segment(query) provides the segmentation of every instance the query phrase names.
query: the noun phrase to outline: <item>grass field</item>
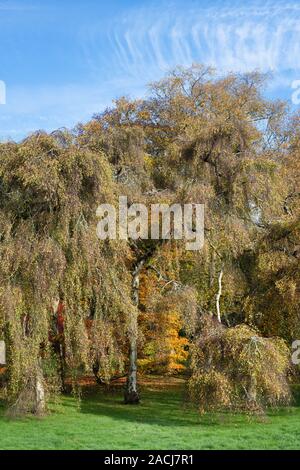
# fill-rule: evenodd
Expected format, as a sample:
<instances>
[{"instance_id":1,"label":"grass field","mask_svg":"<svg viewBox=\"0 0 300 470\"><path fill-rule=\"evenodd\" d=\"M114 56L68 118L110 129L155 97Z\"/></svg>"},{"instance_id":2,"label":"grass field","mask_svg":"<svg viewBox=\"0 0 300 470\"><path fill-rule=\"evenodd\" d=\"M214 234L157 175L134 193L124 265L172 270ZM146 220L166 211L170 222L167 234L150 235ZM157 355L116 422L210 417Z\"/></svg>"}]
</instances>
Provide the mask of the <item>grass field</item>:
<instances>
[{"instance_id":1,"label":"grass field","mask_svg":"<svg viewBox=\"0 0 300 470\"><path fill-rule=\"evenodd\" d=\"M2 406L0 413L0 449L117 449L121 450L148 449L266 449L300 449L300 400L296 400L293 407L276 411L270 411L264 420L250 419L242 415L231 415L227 414L199 416L196 410L184 406L183 385L180 380L165 381L159 378L144 381L142 389L143 400L139 406L127 406L122 403L122 391L119 387L109 394L99 388L93 387L86 387L80 402L71 397L63 397L58 404L52 404L52 413L42 418L29 418L12 421L5 417Z\"/></svg>"}]
</instances>

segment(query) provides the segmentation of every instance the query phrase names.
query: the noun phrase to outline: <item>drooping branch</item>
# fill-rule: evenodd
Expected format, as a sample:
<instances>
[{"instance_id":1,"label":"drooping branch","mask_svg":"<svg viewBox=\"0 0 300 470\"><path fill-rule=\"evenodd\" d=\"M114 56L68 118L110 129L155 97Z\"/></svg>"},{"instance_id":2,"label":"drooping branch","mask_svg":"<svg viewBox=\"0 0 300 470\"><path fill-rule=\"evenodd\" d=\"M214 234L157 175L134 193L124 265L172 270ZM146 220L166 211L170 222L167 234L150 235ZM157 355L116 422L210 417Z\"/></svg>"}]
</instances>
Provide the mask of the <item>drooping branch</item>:
<instances>
[{"instance_id":1,"label":"drooping branch","mask_svg":"<svg viewBox=\"0 0 300 470\"><path fill-rule=\"evenodd\" d=\"M170 279L165 276L155 267L151 265L146 267L148 268L146 269L150 269L152 270L158 275L159 281L164 281L165 283L161 290L164 290L167 286L172 285L173 285L174 289L177 290L184 286L179 282L175 280Z\"/></svg>"}]
</instances>

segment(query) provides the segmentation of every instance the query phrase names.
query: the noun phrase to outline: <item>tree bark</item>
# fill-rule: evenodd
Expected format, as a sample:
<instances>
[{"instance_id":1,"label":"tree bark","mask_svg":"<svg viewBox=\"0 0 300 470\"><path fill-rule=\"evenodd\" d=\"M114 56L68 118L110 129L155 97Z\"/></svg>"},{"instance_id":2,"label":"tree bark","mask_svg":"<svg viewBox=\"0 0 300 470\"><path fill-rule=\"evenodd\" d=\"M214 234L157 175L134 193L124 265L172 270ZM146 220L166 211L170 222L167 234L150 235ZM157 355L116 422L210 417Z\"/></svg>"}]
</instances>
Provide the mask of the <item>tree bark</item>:
<instances>
[{"instance_id":1,"label":"tree bark","mask_svg":"<svg viewBox=\"0 0 300 470\"><path fill-rule=\"evenodd\" d=\"M136 338L130 339L129 362L130 360L129 370L126 387L125 395L124 399L126 404L138 404L140 400L139 394L137 386L137 343Z\"/></svg>"},{"instance_id":2,"label":"tree bark","mask_svg":"<svg viewBox=\"0 0 300 470\"><path fill-rule=\"evenodd\" d=\"M135 317L131 319L131 326L129 334L129 368L124 400L126 404L138 404L140 400L137 383L137 341L138 319L138 314ZM138 311L139 301L139 279L141 271L145 263L146 259L144 258L138 262L135 267L132 274L132 300Z\"/></svg>"},{"instance_id":3,"label":"tree bark","mask_svg":"<svg viewBox=\"0 0 300 470\"><path fill-rule=\"evenodd\" d=\"M220 304L220 300L222 293L222 284L223 270L221 270L219 275L218 282L219 288L218 292L216 296L216 303L217 315L219 323L221 323L221 319Z\"/></svg>"},{"instance_id":4,"label":"tree bark","mask_svg":"<svg viewBox=\"0 0 300 470\"><path fill-rule=\"evenodd\" d=\"M35 402L34 413L38 415L43 415L45 412L46 408L45 395L45 391L44 387L42 370L38 369L36 376L35 383Z\"/></svg>"},{"instance_id":5,"label":"tree bark","mask_svg":"<svg viewBox=\"0 0 300 470\"><path fill-rule=\"evenodd\" d=\"M249 407L254 410L258 408L257 399L257 382L256 377L250 377L249 386L247 391L247 395L248 403Z\"/></svg>"}]
</instances>

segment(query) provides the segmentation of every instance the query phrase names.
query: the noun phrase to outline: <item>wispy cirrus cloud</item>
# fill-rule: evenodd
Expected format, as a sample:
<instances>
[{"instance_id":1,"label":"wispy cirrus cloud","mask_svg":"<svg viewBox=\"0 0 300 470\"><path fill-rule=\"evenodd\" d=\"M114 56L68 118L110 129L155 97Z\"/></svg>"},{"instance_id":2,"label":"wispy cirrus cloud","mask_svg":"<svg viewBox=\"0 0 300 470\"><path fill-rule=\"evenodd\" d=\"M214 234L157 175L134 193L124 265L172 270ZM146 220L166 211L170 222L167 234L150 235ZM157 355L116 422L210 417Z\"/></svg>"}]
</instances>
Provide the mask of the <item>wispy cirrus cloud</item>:
<instances>
[{"instance_id":1,"label":"wispy cirrus cloud","mask_svg":"<svg viewBox=\"0 0 300 470\"><path fill-rule=\"evenodd\" d=\"M139 77L151 80L159 71L163 72L177 64L187 65L194 61L198 61L214 66L222 71L246 71L256 69L264 71L300 70L300 2L283 3L279 0L262 4L254 2L247 6L230 4L230 6L200 7L175 3L162 5L151 9L145 7L132 11L108 25L105 33L108 39L106 51L96 49L104 38L103 25L95 23L89 26L89 31L84 31L84 48L85 56L96 73L114 69L115 73L135 80Z\"/></svg>"},{"instance_id":2,"label":"wispy cirrus cloud","mask_svg":"<svg viewBox=\"0 0 300 470\"><path fill-rule=\"evenodd\" d=\"M145 94L147 83L160 78L168 70L178 64L189 65L194 61L214 66L220 73L231 71L243 72L255 69L272 72L274 77L267 91L270 96L290 100L294 91L291 83L300 79L300 0L271 0L263 3L257 0L242 1L218 0L115 0L114 7L95 0L79 0L72 4L71 0L0 0L0 78L7 83L7 104L0 107L0 136L20 138L30 131L40 127L50 130L64 125L71 126L80 120L86 120L95 112L99 112L116 97L121 95L140 96ZM24 14L22 10L39 10Z\"/></svg>"}]
</instances>

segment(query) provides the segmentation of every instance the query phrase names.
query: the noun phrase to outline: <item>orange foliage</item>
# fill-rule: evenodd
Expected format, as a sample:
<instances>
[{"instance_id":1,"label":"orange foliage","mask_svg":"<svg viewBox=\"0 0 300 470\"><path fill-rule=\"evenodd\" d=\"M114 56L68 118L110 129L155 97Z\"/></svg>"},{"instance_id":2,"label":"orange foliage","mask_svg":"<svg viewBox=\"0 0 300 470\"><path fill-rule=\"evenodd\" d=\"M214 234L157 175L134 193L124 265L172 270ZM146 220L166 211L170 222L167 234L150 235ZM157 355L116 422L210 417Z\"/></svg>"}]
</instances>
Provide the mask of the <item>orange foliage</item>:
<instances>
[{"instance_id":1,"label":"orange foliage","mask_svg":"<svg viewBox=\"0 0 300 470\"><path fill-rule=\"evenodd\" d=\"M188 339L181 334L183 327L182 321L179 314L174 307L166 306L164 309L152 300L159 298L159 288L157 278L154 274L148 272L141 275L140 294L140 300L141 312L139 316L140 329L141 333L140 348L138 365L140 370L145 372L166 373L171 375L183 371L188 357Z\"/></svg>"}]
</instances>

